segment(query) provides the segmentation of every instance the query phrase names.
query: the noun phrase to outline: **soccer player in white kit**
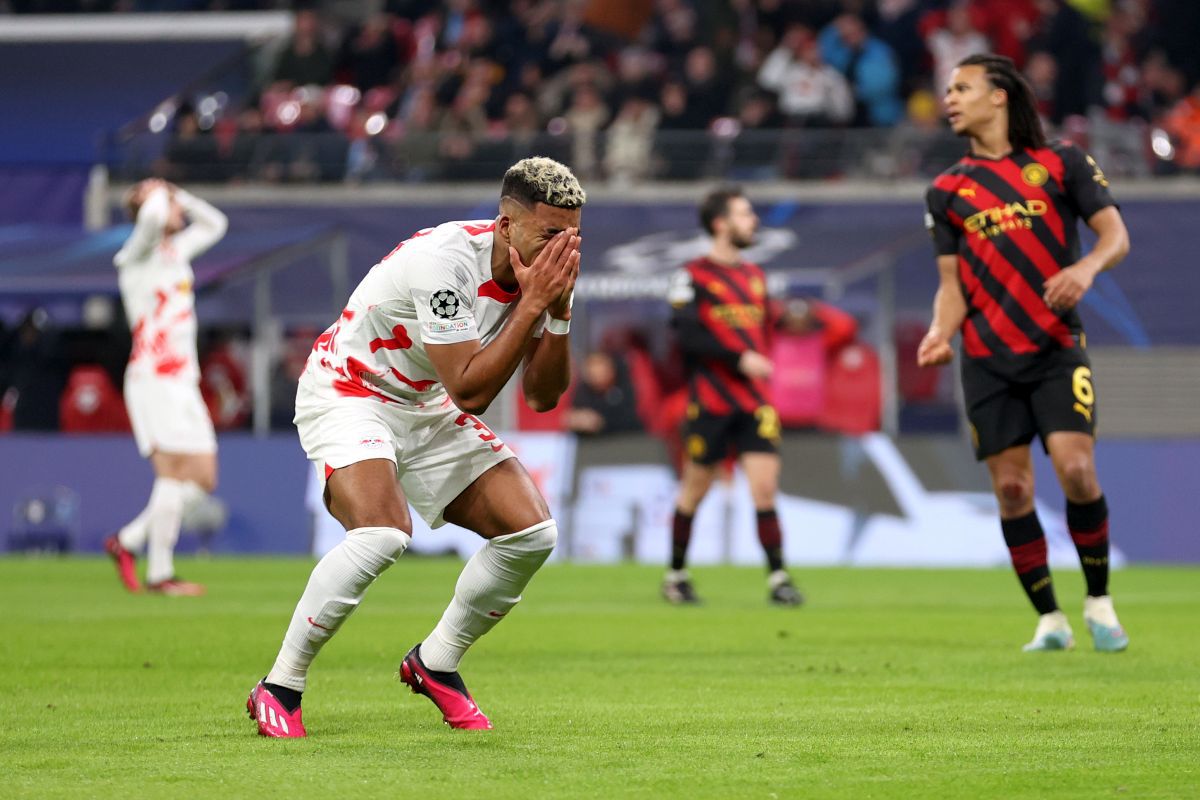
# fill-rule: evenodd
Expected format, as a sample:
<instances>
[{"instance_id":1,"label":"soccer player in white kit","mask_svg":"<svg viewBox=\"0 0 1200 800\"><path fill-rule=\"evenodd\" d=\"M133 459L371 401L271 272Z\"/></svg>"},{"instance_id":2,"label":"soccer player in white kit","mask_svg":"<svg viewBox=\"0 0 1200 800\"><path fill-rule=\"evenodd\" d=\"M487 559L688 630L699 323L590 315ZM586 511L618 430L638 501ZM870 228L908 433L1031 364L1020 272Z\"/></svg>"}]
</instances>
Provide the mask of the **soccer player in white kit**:
<instances>
[{"instance_id":1,"label":"soccer player in white kit","mask_svg":"<svg viewBox=\"0 0 1200 800\"><path fill-rule=\"evenodd\" d=\"M200 595L205 591L202 585L178 579L175 573L173 555L185 509L205 498L216 486L216 441L212 423L200 393L191 260L217 243L227 231L227 218L218 209L173 185L154 178L135 185L125 200L135 223L133 232L115 257L122 300L134 339L124 381L124 397L140 454L152 462L155 478L148 504L138 516L103 543L114 560L122 583L131 591L140 591L134 554L145 548L147 555L145 591L178 596Z\"/></svg>"},{"instance_id":2,"label":"soccer player in white kit","mask_svg":"<svg viewBox=\"0 0 1200 800\"><path fill-rule=\"evenodd\" d=\"M434 528L449 522L477 532L487 542L465 565L448 608L431 633L403 657L399 676L415 692L431 698L451 728L491 729L456 670L466 650L508 614L555 545L558 530L536 485L510 449L476 416L487 408L522 363L524 396L536 411L552 409L568 386L570 302L579 267L579 226L585 195L574 175L563 164L541 157L520 160L504 175L498 216L493 220L450 222L417 233L376 264L355 290L339 319L318 338L299 383L295 420L303 446L325 484L324 497L331 514L345 526L348 536L317 564L295 610L274 666L248 697L247 708L261 735L279 738L305 737L300 703L311 661L358 605L370 584L407 549L412 531L408 503Z\"/></svg>"}]
</instances>

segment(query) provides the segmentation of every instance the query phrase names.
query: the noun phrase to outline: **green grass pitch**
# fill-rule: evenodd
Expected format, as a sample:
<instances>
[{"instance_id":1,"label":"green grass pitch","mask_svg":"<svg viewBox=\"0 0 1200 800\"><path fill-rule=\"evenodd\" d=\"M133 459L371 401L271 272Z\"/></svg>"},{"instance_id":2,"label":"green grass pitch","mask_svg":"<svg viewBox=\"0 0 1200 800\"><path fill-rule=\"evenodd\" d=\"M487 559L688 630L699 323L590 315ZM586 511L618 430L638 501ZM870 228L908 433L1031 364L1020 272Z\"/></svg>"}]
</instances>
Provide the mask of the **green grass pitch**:
<instances>
[{"instance_id":1,"label":"green grass pitch","mask_svg":"<svg viewBox=\"0 0 1200 800\"><path fill-rule=\"evenodd\" d=\"M304 706L310 738L299 742L260 740L244 710L246 693L269 666L312 563L297 559L183 560L181 574L209 585L204 599L125 595L106 560L0 559L0 796L8 798L503 798L687 798L1200 797L1200 569L1132 567L1113 576L1118 608L1133 643L1126 654L1095 654L1080 618L1082 584L1078 572L1058 573L1058 593L1075 627L1078 645L1073 653L1023 654L1036 620L1009 571L796 570L811 602L799 611L767 607L761 571L735 568L695 569L704 608L669 608L656 596L661 569L550 565L534 580L522 605L467 656L462 674L497 729L488 733L450 731L427 699L412 695L393 677L401 656L432 627L450 595L459 563L408 557L389 570L315 664Z\"/></svg>"}]
</instances>

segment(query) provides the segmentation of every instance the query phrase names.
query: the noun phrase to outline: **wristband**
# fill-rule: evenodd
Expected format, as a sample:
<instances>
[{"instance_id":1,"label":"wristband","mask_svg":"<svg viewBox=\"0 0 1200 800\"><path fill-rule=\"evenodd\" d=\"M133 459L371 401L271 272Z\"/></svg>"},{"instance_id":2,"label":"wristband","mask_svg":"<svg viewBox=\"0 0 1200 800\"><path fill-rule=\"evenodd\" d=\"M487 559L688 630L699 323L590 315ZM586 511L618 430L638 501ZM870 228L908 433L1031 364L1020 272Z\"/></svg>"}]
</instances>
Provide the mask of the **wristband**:
<instances>
[{"instance_id":1,"label":"wristband","mask_svg":"<svg viewBox=\"0 0 1200 800\"><path fill-rule=\"evenodd\" d=\"M548 317L544 328L545 332L557 335L567 335L570 329L570 320L562 320L551 317Z\"/></svg>"}]
</instances>

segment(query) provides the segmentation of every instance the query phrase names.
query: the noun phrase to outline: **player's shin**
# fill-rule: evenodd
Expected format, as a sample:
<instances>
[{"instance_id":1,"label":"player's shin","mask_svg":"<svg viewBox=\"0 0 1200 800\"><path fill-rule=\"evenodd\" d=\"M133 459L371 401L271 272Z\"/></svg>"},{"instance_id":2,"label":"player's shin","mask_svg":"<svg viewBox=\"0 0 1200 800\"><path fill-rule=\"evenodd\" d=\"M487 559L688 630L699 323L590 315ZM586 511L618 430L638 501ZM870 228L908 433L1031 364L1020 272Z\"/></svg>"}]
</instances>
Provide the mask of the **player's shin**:
<instances>
[{"instance_id":1,"label":"player's shin","mask_svg":"<svg viewBox=\"0 0 1200 800\"><path fill-rule=\"evenodd\" d=\"M386 527L365 527L348 531L346 539L328 553L315 567L297 606L274 665L266 679L266 684L281 686L300 692L304 691L308 669L316 655L358 605L370 584L403 554L410 542L410 536L399 529Z\"/></svg>"},{"instance_id":2,"label":"player's shin","mask_svg":"<svg viewBox=\"0 0 1200 800\"><path fill-rule=\"evenodd\" d=\"M557 539L557 528L554 520L548 520L524 530L489 540L466 564L456 585L454 597L434 630L421 645L421 658L430 670L450 672L456 671L462 656L473 643L493 628L520 600L522 591L553 550Z\"/></svg>"},{"instance_id":3,"label":"player's shin","mask_svg":"<svg viewBox=\"0 0 1200 800\"><path fill-rule=\"evenodd\" d=\"M1043 530L1034 511L1023 516L1000 521L1014 569L1031 602L1039 614L1048 614L1058 609L1047 559L1048 548Z\"/></svg>"},{"instance_id":4,"label":"player's shin","mask_svg":"<svg viewBox=\"0 0 1200 800\"><path fill-rule=\"evenodd\" d=\"M184 483L171 478L156 478L147 508L146 523L147 549L147 583L154 584L174 578L173 552L179 535L184 505Z\"/></svg>"},{"instance_id":5,"label":"player's shin","mask_svg":"<svg viewBox=\"0 0 1200 800\"><path fill-rule=\"evenodd\" d=\"M1109 561L1109 549L1108 512L1105 499L1102 495L1092 502L1079 504L1067 501L1066 517L1070 534L1080 558L1082 569L1087 586L1087 596L1100 597L1108 594Z\"/></svg>"}]
</instances>

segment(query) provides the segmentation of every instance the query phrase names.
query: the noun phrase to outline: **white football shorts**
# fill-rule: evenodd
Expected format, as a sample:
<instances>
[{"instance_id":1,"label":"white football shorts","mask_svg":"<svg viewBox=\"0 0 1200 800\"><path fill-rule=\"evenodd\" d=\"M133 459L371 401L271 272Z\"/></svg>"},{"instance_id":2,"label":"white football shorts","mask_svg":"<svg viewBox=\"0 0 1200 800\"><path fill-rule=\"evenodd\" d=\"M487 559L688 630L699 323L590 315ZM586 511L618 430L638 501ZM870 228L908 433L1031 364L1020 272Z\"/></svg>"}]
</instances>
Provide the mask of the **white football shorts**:
<instances>
[{"instance_id":1,"label":"white football shorts","mask_svg":"<svg viewBox=\"0 0 1200 800\"><path fill-rule=\"evenodd\" d=\"M386 458L394 463L404 495L417 512L433 529L444 525L443 510L487 470L516 455L499 437L475 417L460 411L446 395L422 406L391 404L368 398L345 397L332 400L320 399L300 385L295 420L304 450L316 468L322 487L334 470L365 460Z\"/></svg>"},{"instance_id":2,"label":"white football shorts","mask_svg":"<svg viewBox=\"0 0 1200 800\"><path fill-rule=\"evenodd\" d=\"M124 399L139 452L145 458L156 452L188 454L209 454L217 452L217 443L212 422L197 384L193 382L153 377L140 377L126 380L124 384Z\"/></svg>"}]
</instances>

